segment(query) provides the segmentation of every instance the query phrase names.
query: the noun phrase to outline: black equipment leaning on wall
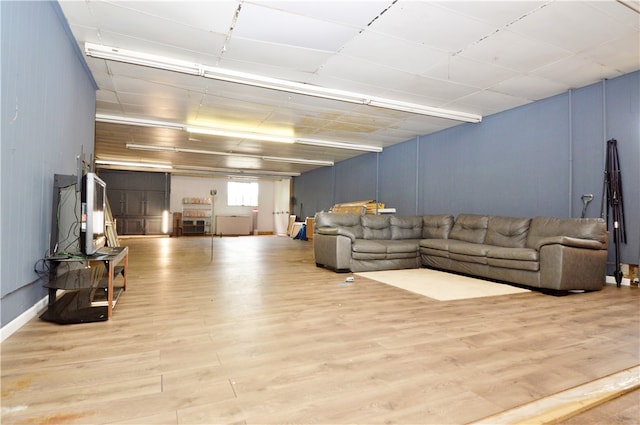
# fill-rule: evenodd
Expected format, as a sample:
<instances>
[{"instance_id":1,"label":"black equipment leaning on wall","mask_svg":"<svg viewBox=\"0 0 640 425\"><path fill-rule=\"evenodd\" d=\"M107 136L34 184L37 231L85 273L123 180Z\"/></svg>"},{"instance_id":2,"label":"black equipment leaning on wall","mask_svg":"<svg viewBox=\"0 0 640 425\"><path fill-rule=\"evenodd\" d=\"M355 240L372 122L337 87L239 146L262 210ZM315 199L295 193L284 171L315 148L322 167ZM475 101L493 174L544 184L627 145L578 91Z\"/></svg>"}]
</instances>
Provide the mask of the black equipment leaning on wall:
<instances>
[{"instance_id":1,"label":"black equipment leaning on wall","mask_svg":"<svg viewBox=\"0 0 640 425\"><path fill-rule=\"evenodd\" d=\"M604 218L605 208L605 195L607 204L606 213L607 228L609 225L609 215L610 209L613 228L613 233L615 249L615 267L614 276L616 281L617 287L621 286L623 274L621 270L620 253L620 243L626 243L626 233L624 225L624 206L623 202L621 172L619 164L619 157L617 147L617 141L611 138L607 143L604 179L603 195L601 209L601 217Z\"/></svg>"}]
</instances>

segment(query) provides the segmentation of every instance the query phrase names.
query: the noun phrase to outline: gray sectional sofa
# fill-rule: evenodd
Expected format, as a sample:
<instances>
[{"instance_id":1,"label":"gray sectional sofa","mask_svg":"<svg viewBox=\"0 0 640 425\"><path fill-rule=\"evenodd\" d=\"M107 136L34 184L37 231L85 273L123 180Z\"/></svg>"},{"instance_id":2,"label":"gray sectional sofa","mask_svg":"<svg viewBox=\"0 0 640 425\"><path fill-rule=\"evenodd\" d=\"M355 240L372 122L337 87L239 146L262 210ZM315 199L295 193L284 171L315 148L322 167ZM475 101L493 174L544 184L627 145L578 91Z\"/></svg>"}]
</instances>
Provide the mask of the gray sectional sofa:
<instances>
[{"instance_id":1,"label":"gray sectional sofa","mask_svg":"<svg viewBox=\"0 0 640 425\"><path fill-rule=\"evenodd\" d=\"M460 214L455 219L450 215L435 215L413 216L342 214L321 212L316 214L313 240L316 265L340 272L351 272L427 267L536 288L558 291L579 290L600 290L605 282L607 252L609 237L604 219L555 218L545 217L523 218L468 214Z\"/></svg>"}]
</instances>

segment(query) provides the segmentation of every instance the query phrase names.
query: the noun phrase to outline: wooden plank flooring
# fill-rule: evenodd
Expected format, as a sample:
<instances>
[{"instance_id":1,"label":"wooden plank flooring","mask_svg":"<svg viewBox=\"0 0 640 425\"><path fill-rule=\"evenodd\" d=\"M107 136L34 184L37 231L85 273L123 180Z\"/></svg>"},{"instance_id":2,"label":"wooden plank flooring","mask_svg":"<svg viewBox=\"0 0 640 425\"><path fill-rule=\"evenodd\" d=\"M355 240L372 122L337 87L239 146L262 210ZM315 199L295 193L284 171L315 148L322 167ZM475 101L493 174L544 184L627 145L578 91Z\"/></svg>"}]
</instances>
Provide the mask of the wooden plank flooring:
<instances>
[{"instance_id":1,"label":"wooden plank flooring","mask_svg":"<svg viewBox=\"0 0 640 425\"><path fill-rule=\"evenodd\" d=\"M556 297L535 292L477 299L441 302L359 277L352 283L342 283L347 275L315 267L311 242L268 236L213 239L213 261L209 261L212 239L195 237L123 239L122 244L130 247L128 286L108 322L62 326L34 319L2 343L2 424L265 424L276 423L373 424L462 424L476 421L640 364L640 290L607 286L603 291Z\"/></svg>"}]
</instances>

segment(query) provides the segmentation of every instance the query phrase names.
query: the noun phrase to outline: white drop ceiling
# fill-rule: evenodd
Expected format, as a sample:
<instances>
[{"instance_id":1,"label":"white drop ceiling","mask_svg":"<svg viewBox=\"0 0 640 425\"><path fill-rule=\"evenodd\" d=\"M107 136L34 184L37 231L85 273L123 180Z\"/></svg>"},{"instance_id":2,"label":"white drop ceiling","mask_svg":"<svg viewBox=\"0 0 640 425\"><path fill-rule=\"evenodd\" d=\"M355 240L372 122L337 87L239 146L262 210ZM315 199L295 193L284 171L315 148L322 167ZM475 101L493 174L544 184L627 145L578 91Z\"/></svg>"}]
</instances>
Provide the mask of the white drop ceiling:
<instances>
[{"instance_id":1,"label":"white drop ceiling","mask_svg":"<svg viewBox=\"0 0 640 425\"><path fill-rule=\"evenodd\" d=\"M86 42L275 78L485 116L640 69L640 0L565 1L441 1L369 0L267 1L86 1L60 1L61 8L82 53ZM86 56L86 61L98 85L96 114L190 125L209 126L247 132L277 134L384 148L456 125L458 121L278 91ZM105 161L120 161L170 165L177 174L281 176L307 172L319 165L263 160L263 156L338 162L364 153L356 150L270 142L190 133L184 130L96 122L95 159ZM127 149L127 144L178 148L173 151ZM192 153L196 150L222 152L226 155ZM130 166L111 166L120 169L150 169Z\"/></svg>"}]
</instances>

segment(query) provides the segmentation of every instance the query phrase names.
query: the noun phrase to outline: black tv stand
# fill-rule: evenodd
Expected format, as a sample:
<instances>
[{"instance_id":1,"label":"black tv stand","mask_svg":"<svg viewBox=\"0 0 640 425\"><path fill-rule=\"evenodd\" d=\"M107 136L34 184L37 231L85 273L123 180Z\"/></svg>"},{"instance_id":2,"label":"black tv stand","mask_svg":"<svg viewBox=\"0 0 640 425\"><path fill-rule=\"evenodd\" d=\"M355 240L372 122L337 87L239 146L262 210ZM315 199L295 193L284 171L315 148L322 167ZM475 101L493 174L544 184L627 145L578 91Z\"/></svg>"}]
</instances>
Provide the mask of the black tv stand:
<instances>
[{"instance_id":1,"label":"black tv stand","mask_svg":"<svg viewBox=\"0 0 640 425\"><path fill-rule=\"evenodd\" d=\"M47 309L39 316L43 320L63 324L105 321L110 319L114 308L120 295L126 288L126 278L128 263L128 247L111 247L111 254L95 256L77 256L66 258L55 257L46 259L50 267L49 280L44 286L48 289L49 299ZM60 269L66 265L68 270ZM59 296L58 291L63 291Z\"/></svg>"}]
</instances>

